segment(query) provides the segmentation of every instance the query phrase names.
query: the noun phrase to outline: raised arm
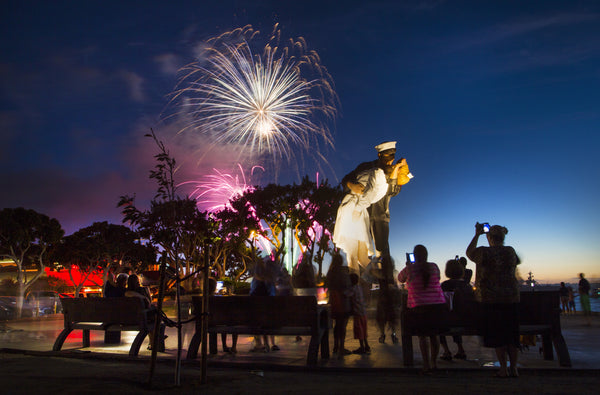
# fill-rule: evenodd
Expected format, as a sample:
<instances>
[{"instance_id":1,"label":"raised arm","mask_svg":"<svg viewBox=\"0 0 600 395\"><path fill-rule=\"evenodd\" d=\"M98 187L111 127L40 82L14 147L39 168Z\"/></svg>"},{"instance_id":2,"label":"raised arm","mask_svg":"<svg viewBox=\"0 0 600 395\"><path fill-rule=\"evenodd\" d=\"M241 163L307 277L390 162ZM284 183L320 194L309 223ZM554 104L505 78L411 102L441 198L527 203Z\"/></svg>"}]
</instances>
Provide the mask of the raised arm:
<instances>
[{"instance_id":1,"label":"raised arm","mask_svg":"<svg viewBox=\"0 0 600 395\"><path fill-rule=\"evenodd\" d=\"M475 262L479 261L476 259L475 255L475 249L476 251L479 236L484 233L483 231L483 227L481 224L477 223L475 226L475 234L473 238L467 248L466 253L467 257L471 260Z\"/></svg>"},{"instance_id":2,"label":"raised arm","mask_svg":"<svg viewBox=\"0 0 600 395\"><path fill-rule=\"evenodd\" d=\"M357 179L358 175L363 171L371 168L376 167L376 162L364 162L358 166L351 172L344 176L341 182L342 187L345 193L350 192L361 195L364 191L365 185L361 184Z\"/></svg>"}]
</instances>

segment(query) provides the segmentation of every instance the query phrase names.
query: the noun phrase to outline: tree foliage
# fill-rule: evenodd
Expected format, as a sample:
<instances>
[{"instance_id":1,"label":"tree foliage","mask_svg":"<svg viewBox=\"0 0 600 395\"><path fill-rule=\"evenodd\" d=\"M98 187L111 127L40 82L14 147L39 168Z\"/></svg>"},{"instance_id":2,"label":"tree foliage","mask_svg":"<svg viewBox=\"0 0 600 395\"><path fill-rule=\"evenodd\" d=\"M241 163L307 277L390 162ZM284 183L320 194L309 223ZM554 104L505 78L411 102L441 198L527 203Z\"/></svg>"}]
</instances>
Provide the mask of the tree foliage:
<instances>
[{"instance_id":1,"label":"tree foliage","mask_svg":"<svg viewBox=\"0 0 600 395\"><path fill-rule=\"evenodd\" d=\"M187 197L182 198L177 195L177 187L175 183L176 161L170 155L164 144L153 133L146 136L153 138L159 149L159 153L154 156L157 163L154 169L150 171L150 178L155 180L158 186L156 195L150 204L150 208L145 210L135 207L135 196L122 196L118 204L122 210L124 223L130 223L148 243L163 253L167 260L167 265L177 270L181 276L184 270L191 271L202 265L202 258L206 239L211 237L212 228L207 214L199 211L195 201Z\"/></svg>"},{"instance_id":2,"label":"tree foliage","mask_svg":"<svg viewBox=\"0 0 600 395\"><path fill-rule=\"evenodd\" d=\"M24 295L33 283L39 279L44 273L45 268L50 264L47 259L48 253L52 246L59 242L65 233L57 219L50 218L31 209L19 208L5 208L0 211L0 256L4 259L9 259L15 262L17 269L18 296L17 301L17 316L21 316ZM30 274L33 269L33 275Z\"/></svg>"},{"instance_id":3,"label":"tree foliage","mask_svg":"<svg viewBox=\"0 0 600 395\"><path fill-rule=\"evenodd\" d=\"M150 264L154 264L156 260L154 249L140 244L138 235L130 229L122 225L111 224L105 222L96 222L89 226L81 229L71 235L64 237L62 242L53 255L53 258L67 268L72 282L76 288L75 295L79 295L81 288L92 274L102 275L103 281L100 287L106 280L110 266L127 266L137 271L142 270ZM77 282L73 274L76 267L82 275Z\"/></svg>"},{"instance_id":4,"label":"tree foliage","mask_svg":"<svg viewBox=\"0 0 600 395\"><path fill-rule=\"evenodd\" d=\"M125 222L130 223L142 237L166 254L169 266L192 269L201 265L206 246L210 245L210 266L218 277L228 276L237 281L245 278L258 256L257 236L266 239L282 262L286 249L284 231L292 229L293 241L301 246L303 253L308 253L311 259L318 264L320 276L325 255L332 251L331 237L337 209L342 196L342 188L330 186L326 181L318 184L305 177L300 184L286 185L270 184L263 187L258 186L230 200L223 210L215 213L200 212L195 201L188 197L182 198L177 195L177 188L174 180L177 165L162 142L158 140L154 134L150 134L160 150L155 157L157 163L149 176L158 183L157 192L148 210L141 210L135 206L135 196L122 196L118 205L122 210Z\"/></svg>"},{"instance_id":5,"label":"tree foliage","mask_svg":"<svg viewBox=\"0 0 600 395\"><path fill-rule=\"evenodd\" d=\"M230 203L234 210L225 210L219 214L220 220L224 218L232 222L231 228L237 230L239 237L248 239L250 235L249 230L254 230L270 242L282 261L286 249L284 233L287 227L292 229L293 240L301 246L303 253L307 253L319 265L319 275L322 274L322 265L325 255L333 249L330 240L338 206L342 196L342 190L338 187L331 187L326 181L318 185L314 182L305 177L300 184L286 185L270 184L264 187L257 187L234 199ZM244 224L243 221L252 222L250 226ZM247 233L239 233L245 229Z\"/></svg>"}]
</instances>

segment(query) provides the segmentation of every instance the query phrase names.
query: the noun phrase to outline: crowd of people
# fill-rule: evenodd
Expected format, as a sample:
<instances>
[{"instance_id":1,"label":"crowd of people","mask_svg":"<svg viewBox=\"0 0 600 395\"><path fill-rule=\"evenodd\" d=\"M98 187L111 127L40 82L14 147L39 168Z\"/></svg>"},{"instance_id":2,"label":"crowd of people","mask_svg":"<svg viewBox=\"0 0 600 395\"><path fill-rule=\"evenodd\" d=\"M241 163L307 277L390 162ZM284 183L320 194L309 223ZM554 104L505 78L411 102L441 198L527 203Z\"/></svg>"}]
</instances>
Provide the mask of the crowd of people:
<instances>
[{"instance_id":1,"label":"crowd of people","mask_svg":"<svg viewBox=\"0 0 600 395\"><path fill-rule=\"evenodd\" d=\"M477 324L485 347L494 348L500 367L496 377L518 377L518 351L520 344L518 317L518 306L520 294L516 271L520 261L513 247L503 245L507 229L500 225L488 226L476 223L474 236L466 250L466 256L476 264L475 288L470 283L473 272L466 269L466 259L457 257L446 263L445 273L448 280L442 282L440 270L437 264L428 261L428 251L424 245L415 245L411 258L407 259L406 265L397 276L398 282L406 285L407 297L405 316L416 327L410 329L419 334L419 343L423 364L423 373L429 374L436 369L438 356L444 360L467 359L460 335L452 337L458 349L453 357L443 333L447 332L452 319L464 320L478 318ZM334 353L341 357L350 351L343 349L347 319L352 314L359 324L355 326L355 338L362 340L357 353L367 352L367 339L361 339L360 320L362 313L359 309L353 310L350 303L352 292L344 292L344 287L350 288L345 279L353 271L343 265L342 256L335 256L328 273L329 300L333 318L336 322L334 330ZM381 333L379 340L382 344L386 340L385 328L389 326L393 343L397 342L396 332L397 309L400 305L397 297L398 289L391 275L394 265L388 253L380 258L380 268L369 271L379 283L376 319ZM489 246L478 246L479 236L486 235ZM440 344L444 350L440 357ZM346 302L342 295L348 295ZM477 308L478 314L471 314Z\"/></svg>"},{"instance_id":2,"label":"crowd of people","mask_svg":"<svg viewBox=\"0 0 600 395\"><path fill-rule=\"evenodd\" d=\"M419 346L423 362L423 374L429 374L437 368L437 360L467 359L461 336L451 336L457 351L453 353L444 335L453 319L464 322L477 316L481 320L477 323L484 346L495 349L500 368L496 375L500 377L518 377L518 351L520 344L518 321L519 286L516 273L520 261L513 247L503 245L508 229L497 225L486 228L481 224L476 224L474 236L466 250L466 255L476 266L474 285L472 284L473 270L467 268L467 260L463 257L447 260L444 272L447 280L442 282L439 265L428 261L428 251L424 245L414 246L412 257L398 273L389 254L382 255L378 267L370 270L369 275L378 285L379 290L376 305L376 322L379 333L379 342L384 343L389 338L393 344L399 343L397 332L400 317L401 293L406 292L406 316L419 327L414 328L419 335ZM367 319L367 298L365 294L365 281L358 271L351 270L343 256L339 253L334 255L322 285L327 289L331 315L334 322L333 333L333 354L341 359L350 354L371 354L368 336ZM310 256L305 254L290 275L272 256L262 259L253 267L250 295L259 296L290 295L317 295L317 280ZM104 297L138 297L151 306L151 298L147 288L142 286L138 275L125 273L111 274L104 288ZM257 352L278 351L279 347L274 336L256 336L250 351ZM566 313L574 311L573 289L561 282L560 293L562 310ZM578 289L584 311L589 310L589 285L582 272ZM345 346L347 325L352 317L353 338L359 341L359 347L349 351ZM232 336L232 346L227 346L226 335L222 335L223 352L237 353L237 335ZM479 237L485 233L489 246L478 246ZM209 289L216 290L216 279L209 278Z\"/></svg>"},{"instance_id":3,"label":"crowd of people","mask_svg":"<svg viewBox=\"0 0 600 395\"><path fill-rule=\"evenodd\" d=\"M458 256L446 262L445 275L448 279L442 283L440 270L437 264L429 261L427 248L420 244L414 247L412 254L407 254L406 266L395 277L395 269L389 246L390 198L396 196L412 178L405 158L394 163L397 142L391 141L377 145L378 160L362 163L342 180L345 195L338 210L332 241L339 253L334 254L323 284L327 290L331 316L334 322L333 333L333 353L341 359L350 354L368 354L372 351L368 341L367 309L370 299L372 283L377 282L379 290L376 305L376 322L379 333L378 342L385 343L388 338L394 345L399 341L397 333L402 293L400 283L406 292L406 309L403 313L419 335L419 346L423 362L423 374L429 374L436 369L438 357L445 361L467 358L461 336L452 336L457 349L453 355L444 334L455 319L477 327L484 346L495 350L499 366L496 377L518 377L518 351L521 344L519 333L519 308L520 294L516 271L520 261L513 247L503 245L508 229L501 225L475 224L475 234L466 249L466 255L476 266L474 282L472 286L473 270L467 268L467 258ZM304 254L290 275L273 256L258 260L252 269L251 296L297 295L316 295L317 282L310 255ZM106 284L105 297L124 296L143 298L150 305L150 296L136 275L121 273ZM561 282L560 297L562 311L567 314L575 311L573 288ZM274 336L255 336L251 352L280 350ZM590 308L589 297L590 285L581 272L578 289L584 314L589 320ZM360 347L352 351L345 348L346 332L350 317L353 319L353 335ZM223 352L236 353L237 335L233 336L231 348L226 345L226 336L222 335ZM486 235L488 246L477 246L481 235Z\"/></svg>"}]
</instances>

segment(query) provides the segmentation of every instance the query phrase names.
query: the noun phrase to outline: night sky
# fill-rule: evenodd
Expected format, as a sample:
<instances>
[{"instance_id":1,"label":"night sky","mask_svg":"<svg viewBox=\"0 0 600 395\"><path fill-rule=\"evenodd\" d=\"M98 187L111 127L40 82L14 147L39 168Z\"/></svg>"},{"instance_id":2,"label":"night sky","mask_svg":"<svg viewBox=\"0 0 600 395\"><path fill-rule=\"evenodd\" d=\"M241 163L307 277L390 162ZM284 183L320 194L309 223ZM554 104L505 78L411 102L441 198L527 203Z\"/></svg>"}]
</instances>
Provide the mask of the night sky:
<instances>
[{"instance_id":1,"label":"night sky","mask_svg":"<svg viewBox=\"0 0 600 395\"><path fill-rule=\"evenodd\" d=\"M360 162L376 159L375 145L386 140L398 140L398 155L406 158L415 177L392 202L390 240L397 267L403 266L405 252L422 243L428 247L431 259L442 267L447 259L464 254L477 221L503 225L510 229L505 243L514 246L522 260L520 271L524 278L530 270L540 282L574 281L580 271L590 278L600 277L600 172L597 164L600 120L600 3L593 1L303 1L299 2L275 1L101 1L4 1L0 15L0 112L1 208L24 206L58 219L68 234L97 221L122 222L116 204L120 195L135 194L142 207L152 196L156 188L148 176L157 147L143 135L153 129L182 166L176 178L181 182L199 180L214 169L236 171L237 162L219 150L206 150L198 133L178 133L168 116L173 110L168 103L177 83L177 70L194 60L198 45L213 36L249 24L267 36L277 22L284 37L305 37L308 48L317 51L333 79L339 100L339 114L331 128L336 146L323 152L329 163L318 175L334 185ZM282 172L276 182L289 183L300 181ZM303 174L316 178L315 167L307 163ZM266 171L260 183L274 182ZM179 192L189 193L189 185L183 185Z\"/></svg>"}]
</instances>

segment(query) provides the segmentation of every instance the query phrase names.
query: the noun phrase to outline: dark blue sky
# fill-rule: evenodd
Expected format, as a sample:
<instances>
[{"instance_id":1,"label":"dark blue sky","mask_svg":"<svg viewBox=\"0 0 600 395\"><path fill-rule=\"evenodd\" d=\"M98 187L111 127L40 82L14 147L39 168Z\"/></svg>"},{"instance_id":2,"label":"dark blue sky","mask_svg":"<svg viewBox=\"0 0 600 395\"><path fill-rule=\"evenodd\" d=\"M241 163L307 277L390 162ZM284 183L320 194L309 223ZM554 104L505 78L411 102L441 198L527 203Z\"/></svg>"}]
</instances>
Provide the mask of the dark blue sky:
<instances>
[{"instance_id":1,"label":"dark blue sky","mask_svg":"<svg viewBox=\"0 0 600 395\"><path fill-rule=\"evenodd\" d=\"M594 1L417 1L345 2L221 1L215 2L117 1L56 2L6 1L0 17L0 138L3 192L0 198L1 207L27 206L59 219L68 234L97 220L121 221L116 205L119 195L137 193L139 199L150 197L154 187L147 177L156 149L144 135L151 126L170 147L182 166L180 182L197 179L214 167L230 170L236 165L197 151L203 144L192 134L177 137L164 117L168 110L168 98L177 81L175 70L194 60L195 47L204 40L249 23L266 35L279 22L283 37L304 37L309 48L317 51L332 76L340 102L340 114L333 128L336 149L325 152L332 169L321 176L334 183L360 162L376 158L373 146L385 140L397 140L399 154L406 157L415 177L392 202L391 250L401 264L404 252L421 242L429 248L431 259L441 265L456 254L464 254L476 221L488 221L509 227L507 243L515 247L522 257L521 274L532 271L538 280L571 280L581 271L599 277L600 174L595 161L599 149L600 103L600 4ZM305 172L313 177L314 169L307 165Z\"/></svg>"}]
</instances>

